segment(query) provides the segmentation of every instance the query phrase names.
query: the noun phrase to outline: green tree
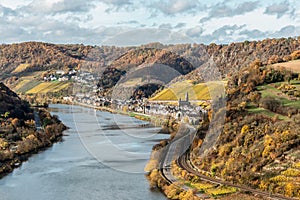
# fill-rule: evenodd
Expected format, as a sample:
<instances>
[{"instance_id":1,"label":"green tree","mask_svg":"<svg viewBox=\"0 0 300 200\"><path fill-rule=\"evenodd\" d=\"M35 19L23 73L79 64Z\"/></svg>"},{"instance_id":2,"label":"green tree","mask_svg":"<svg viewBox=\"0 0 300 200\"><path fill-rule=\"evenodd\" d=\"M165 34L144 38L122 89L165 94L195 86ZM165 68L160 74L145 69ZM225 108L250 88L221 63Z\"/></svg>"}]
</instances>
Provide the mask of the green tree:
<instances>
[{"instance_id":1,"label":"green tree","mask_svg":"<svg viewBox=\"0 0 300 200\"><path fill-rule=\"evenodd\" d=\"M6 111L8 112L6 112L3 114L1 114L1 117L8 118L10 114L10 112Z\"/></svg>"}]
</instances>

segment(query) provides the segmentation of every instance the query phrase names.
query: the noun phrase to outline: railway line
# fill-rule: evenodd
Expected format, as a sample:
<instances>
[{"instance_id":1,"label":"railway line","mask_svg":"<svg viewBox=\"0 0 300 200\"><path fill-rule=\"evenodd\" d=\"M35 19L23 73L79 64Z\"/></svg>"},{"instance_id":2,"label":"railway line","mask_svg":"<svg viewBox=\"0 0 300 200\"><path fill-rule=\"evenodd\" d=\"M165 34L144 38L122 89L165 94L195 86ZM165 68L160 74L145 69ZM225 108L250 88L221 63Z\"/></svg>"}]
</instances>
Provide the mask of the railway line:
<instances>
[{"instance_id":1,"label":"railway line","mask_svg":"<svg viewBox=\"0 0 300 200\"><path fill-rule=\"evenodd\" d=\"M168 146L165 150L165 152L163 155L162 160L160 164L161 174L169 184L175 183L178 179L172 175L170 168L170 164L174 159L178 166L187 171L193 174L198 176L201 180L209 182L215 184L224 185L236 188L242 191L247 192L251 192L252 194L265 197L269 199L280 200L296 200L298 199L288 197L278 194L274 194L267 192L251 188L247 186L235 184L211 177L206 176L200 173L198 169L191 163L189 156L189 150L185 149L185 151L182 155L178 156L178 149L184 150L182 148L186 146L186 145L192 138L192 132L196 130L192 127L188 127L187 132L181 134L182 136L177 138L172 142ZM183 187L186 190L190 189L186 186Z\"/></svg>"}]
</instances>

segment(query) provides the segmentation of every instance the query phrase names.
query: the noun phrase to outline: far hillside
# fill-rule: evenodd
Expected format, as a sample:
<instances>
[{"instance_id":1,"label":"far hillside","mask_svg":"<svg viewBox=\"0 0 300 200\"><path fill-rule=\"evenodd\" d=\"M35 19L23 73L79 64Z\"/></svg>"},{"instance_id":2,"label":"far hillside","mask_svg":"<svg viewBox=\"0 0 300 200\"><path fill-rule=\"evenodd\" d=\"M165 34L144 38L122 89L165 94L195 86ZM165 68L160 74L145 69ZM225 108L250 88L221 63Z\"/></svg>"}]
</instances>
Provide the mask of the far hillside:
<instances>
[{"instance_id":1,"label":"far hillside","mask_svg":"<svg viewBox=\"0 0 300 200\"><path fill-rule=\"evenodd\" d=\"M278 69L278 68L282 67L297 73L300 73L300 60L295 60L287 62L286 62L274 64L273 66Z\"/></svg>"},{"instance_id":2,"label":"far hillside","mask_svg":"<svg viewBox=\"0 0 300 200\"><path fill-rule=\"evenodd\" d=\"M300 184L299 180L300 170L300 134L299 130L300 116L300 83L299 74L293 73L283 68L275 69L271 66L264 65L260 62L254 62L237 73L229 80L227 88L227 105L225 110L212 107L212 115L216 117L216 121L212 131L208 131L211 124L205 122L200 126L192 153L192 160L195 166L202 172L209 176L222 179L237 184L245 185L272 193L278 193L289 197L300 198ZM217 142L205 143L207 145L215 144L213 149L207 146L202 147L204 137L208 138L216 132L216 130L220 130L221 132ZM218 118L221 116L222 111L226 111L225 123L217 124L223 120ZM200 156L200 152L207 150L206 154Z\"/></svg>"},{"instance_id":3,"label":"far hillside","mask_svg":"<svg viewBox=\"0 0 300 200\"><path fill-rule=\"evenodd\" d=\"M66 45L35 42L28 42L17 44L6 44L0 45L0 80L3 80L10 88L19 93L28 94L48 94L48 91L57 93L60 99L65 93L65 88L69 87L69 83L63 84L53 83L49 83L49 85L41 84L39 78L43 78L44 73L52 72L58 70L80 70L94 73L99 82L98 86L105 88L101 95L110 94L105 89L111 88L120 80L119 78L132 69L143 64L165 64L176 70L183 75L177 76L171 81L171 84L188 80L192 80L195 84L210 81L228 79L236 72L258 59L265 65L270 65L290 61L298 53L294 53L300 50L300 37L296 38L265 39L260 41L246 41L237 43L225 44L212 44L208 45L200 44L188 44L166 45L158 43L152 43L138 47L90 46L75 44ZM161 89L161 80L155 81L152 77L148 76L144 82L138 84L139 90L133 92L135 96L143 97L151 95L154 92ZM107 81L101 82L101 76L106 76ZM128 85L135 82L137 77L133 77ZM154 86L144 87L154 82ZM144 90L150 91L149 94L144 94ZM32 76L38 77L33 79Z\"/></svg>"},{"instance_id":4,"label":"far hillside","mask_svg":"<svg viewBox=\"0 0 300 200\"><path fill-rule=\"evenodd\" d=\"M176 77L183 74L187 74L195 69L191 63L190 63L182 57L172 52L163 49L145 48L140 49L132 50L122 56L118 59L114 61L111 65L107 67L100 78L98 85L100 91L100 95L111 95L113 87L117 85L120 81L124 85L131 85L134 80L134 86L141 86L154 82L162 86L168 83ZM144 90L148 90L146 87ZM127 89L122 89L123 91ZM130 84L128 82L129 80Z\"/></svg>"},{"instance_id":5,"label":"far hillside","mask_svg":"<svg viewBox=\"0 0 300 200\"><path fill-rule=\"evenodd\" d=\"M155 101L177 101L181 98L183 101L185 98L186 93L188 93L190 101L204 101L211 100L211 97L210 92L219 87L222 85L225 87L226 83L225 81L221 82L210 82L194 84L193 81L182 81L184 82L179 82L175 83L164 89L157 94L153 96L150 100Z\"/></svg>"}]
</instances>

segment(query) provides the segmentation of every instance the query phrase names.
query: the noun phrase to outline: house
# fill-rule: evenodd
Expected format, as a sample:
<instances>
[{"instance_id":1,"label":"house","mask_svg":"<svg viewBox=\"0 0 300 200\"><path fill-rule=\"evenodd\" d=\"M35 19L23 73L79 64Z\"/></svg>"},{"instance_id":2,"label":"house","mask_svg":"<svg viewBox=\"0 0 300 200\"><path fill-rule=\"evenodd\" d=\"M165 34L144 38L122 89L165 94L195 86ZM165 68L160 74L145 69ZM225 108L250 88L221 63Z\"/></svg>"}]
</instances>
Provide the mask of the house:
<instances>
[{"instance_id":1,"label":"house","mask_svg":"<svg viewBox=\"0 0 300 200\"><path fill-rule=\"evenodd\" d=\"M58 79L55 77L51 77L50 80L52 81L56 81Z\"/></svg>"},{"instance_id":2,"label":"house","mask_svg":"<svg viewBox=\"0 0 300 200\"><path fill-rule=\"evenodd\" d=\"M77 71L73 69L70 71L69 70L69 75L76 75Z\"/></svg>"},{"instance_id":3,"label":"house","mask_svg":"<svg viewBox=\"0 0 300 200\"><path fill-rule=\"evenodd\" d=\"M66 76L65 76L58 78L58 81L63 82L64 81L68 81L70 79Z\"/></svg>"},{"instance_id":4,"label":"house","mask_svg":"<svg viewBox=\"0 0 300 200\"><path fill-rule=\"evenodd\" d=\"M58 75L65 75L65 72L62 70L57 70L56 73Z\"/></svg>"}]
</instances>

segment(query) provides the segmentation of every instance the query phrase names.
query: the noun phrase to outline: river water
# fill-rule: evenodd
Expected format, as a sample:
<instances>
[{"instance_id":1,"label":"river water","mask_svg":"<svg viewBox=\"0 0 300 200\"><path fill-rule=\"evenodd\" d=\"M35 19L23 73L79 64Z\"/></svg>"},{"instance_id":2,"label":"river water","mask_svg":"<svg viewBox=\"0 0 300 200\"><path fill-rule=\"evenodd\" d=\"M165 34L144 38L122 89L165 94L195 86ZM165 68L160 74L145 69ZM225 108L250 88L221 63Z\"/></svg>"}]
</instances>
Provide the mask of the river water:
<instances>
[{"instance_id":1,"label":"river water","mask_svg":"<svg viewBox=\"0 0 300 200\"><path fill-rule=\"evenodd\" d=\"M142 127L139 126L146 123L127 116L118 115L81 107L69 105L50 105L50 109L51 113L57 115L70 129L64 132L65 135L62 142L56 143L52 147L29 158L22 166L0 180L0 200L93 200L139 200L158 200L167 199L159 192L150 191L148 182L144 175L143 170L146 163L149 158L152 146L162 139L168 137L165 135L157 134L158 128Z\"/></svg>"}]
</instances>

